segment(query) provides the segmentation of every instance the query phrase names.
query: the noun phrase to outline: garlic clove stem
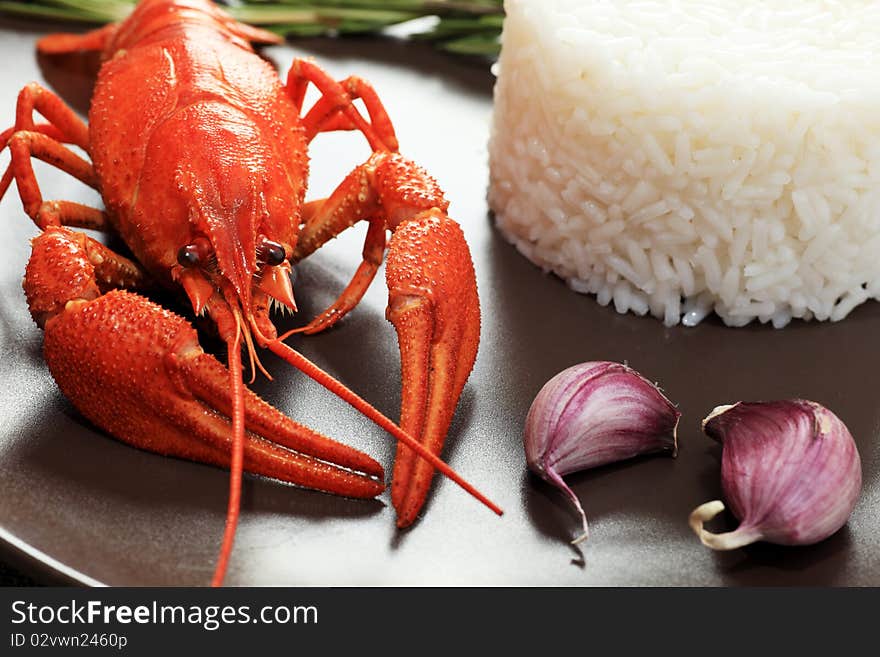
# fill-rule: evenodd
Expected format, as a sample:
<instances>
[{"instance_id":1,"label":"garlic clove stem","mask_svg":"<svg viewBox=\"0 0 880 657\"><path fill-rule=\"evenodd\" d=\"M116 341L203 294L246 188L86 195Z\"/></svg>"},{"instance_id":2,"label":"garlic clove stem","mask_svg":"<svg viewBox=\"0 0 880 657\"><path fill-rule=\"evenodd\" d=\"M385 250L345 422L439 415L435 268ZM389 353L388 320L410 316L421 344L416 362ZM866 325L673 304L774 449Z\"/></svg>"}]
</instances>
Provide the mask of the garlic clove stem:
<instances>
[{"instance_id":1,"label":"garlic clove stem","mask_svg":"<svg viewBox=\"0 0 880 657\"><path fill-rule=\"evenodd\" d=\"M764 537L757 528L742 526L733 531L720 534L711 533L703 527L704 523L708 522L725 509L725 505L719 500L714 500L701 505L692 512L689 518L689 525L698 536L704 545L713 549L721 551L736 549L760 540Z\"/></svg>"},{"instance_id":2,"label":"garlic clove stem","mask_svg":"<svg viewBox=\"0 0 880 657\"><path fill-rule=\"evenodd\" d=\"M740 402L735 403L737 404L729 404L716 406L710 413L710 414L703 419L701 423L701 430L705 433L707 433L707 424L718 416L722 415L739 404Z\"/></svg>"},{"instance_id":3,"label":"garlic clove stem","mask_svg":"<svg viewBox=\"0 0 880 657\"><path fill-rule=\"evenodd\" d=\"M545 471L545 478L552 484L561 490L569 499L575 508L579 515L582 523L582 533L571 541L571 545L577 545L585 541L589 538L589 529L586 514L577 496L565 482L560 474L553 469Z\"/></svg>"}]
</instances>

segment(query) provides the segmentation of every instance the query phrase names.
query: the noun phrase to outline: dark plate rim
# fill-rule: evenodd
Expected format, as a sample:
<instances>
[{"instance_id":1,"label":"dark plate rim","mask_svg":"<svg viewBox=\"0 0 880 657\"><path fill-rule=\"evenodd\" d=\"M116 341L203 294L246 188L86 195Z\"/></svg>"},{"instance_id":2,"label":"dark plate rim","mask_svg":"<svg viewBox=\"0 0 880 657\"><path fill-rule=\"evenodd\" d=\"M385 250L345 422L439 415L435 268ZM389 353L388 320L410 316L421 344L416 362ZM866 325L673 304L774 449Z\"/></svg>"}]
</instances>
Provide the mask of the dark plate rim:
<instances>
[{"instance_id":1,"label":"dark plate rim","mask_svg":"<svg viewBox=\"0 0 880 657\"><path fill-rule=\"evenodd\" d=\"M2 558L28 575L32 576L40 582L52 586L105 587L106 584L67 565L18 537L3 527L0 527L0 554Z\"/></svg>"}]
</instances>

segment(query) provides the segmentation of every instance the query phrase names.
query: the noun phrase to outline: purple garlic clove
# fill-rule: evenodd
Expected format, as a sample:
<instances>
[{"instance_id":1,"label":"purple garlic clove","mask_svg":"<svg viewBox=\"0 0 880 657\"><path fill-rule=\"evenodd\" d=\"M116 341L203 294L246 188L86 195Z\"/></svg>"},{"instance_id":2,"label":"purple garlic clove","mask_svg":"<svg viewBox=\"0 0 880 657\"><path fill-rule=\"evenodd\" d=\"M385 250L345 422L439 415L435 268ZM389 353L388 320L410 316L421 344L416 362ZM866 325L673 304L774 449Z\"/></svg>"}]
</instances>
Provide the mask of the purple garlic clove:
<instances>
[{"instance_id":1,"label":"purple garlic clove","mask_svg":"<svg viewBox=\"0 0 880 657\"><path fill-rule=\"evenodd\" d=\"M846 426L831 411L812 401L793 400L772 402L744 403L717 407L703 422L703 432L722 444L722 490L733 514L741 523L735 531L716 535L704 529L702 525L726 508L721 501L708 502L695 509L690 516L690 524L705 546L718 550L730 550L761 540L783 545L807 545L821 541L840 529L847 521L857 501L861 487L861 465L856 445Z\"/></svg>"},{"instance_id":2,"label":"purple garlic clove","mask_svg":"<svg viewBox=\"0 0 880 657\"><path fill-rule=\"evenodd\" d=\"M655 385L627 366L611 362L587 362L566 369L549 380L534 399L526 419L524 441L528 467L535 473L564 492L576 508L582 520L583 534L572 542L578 543L588 538L588 524L579 500L561 478L566 474L654 452L668 451L674 456L677 450L676 433L680 413Z\"/></svg>"}]
</instances>

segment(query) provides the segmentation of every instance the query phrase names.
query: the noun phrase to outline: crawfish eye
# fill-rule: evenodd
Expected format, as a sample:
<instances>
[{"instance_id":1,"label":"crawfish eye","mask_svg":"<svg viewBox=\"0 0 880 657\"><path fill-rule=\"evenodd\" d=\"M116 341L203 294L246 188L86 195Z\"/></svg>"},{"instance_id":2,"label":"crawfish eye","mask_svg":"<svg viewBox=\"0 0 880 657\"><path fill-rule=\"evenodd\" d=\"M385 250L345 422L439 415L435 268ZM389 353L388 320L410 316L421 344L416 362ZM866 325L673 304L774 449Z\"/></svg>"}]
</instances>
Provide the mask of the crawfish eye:
<instances>
[{"instance_id":1,"label":"crawfish eye","mask_svg":"<svg viewBox=\"0 0 880 657\"><path fill-rule=\"evenodd\" d=\"M212 259L213 253L213 248L210 242L207 238L199 236L193 239L192 243L182 246L177 253L177 261L182 267L208 266Z\"/></svg>"},{"instance_id":2,"label":"crawfish eye","mask_svg":"<svg viewBox=\"0 0 880 657\"><path fill-rule=\"evenodd\" d=\"M189 244L180 248L177 255L177 260L180 265L184 267L193 267L199 264L201 258L200 257L199 248L194 244Z\"/></svg>"},{"instance_id":3,"label":"crawfish eye","mask_svg":"<svg viewBox=\"0 0 880 657\"><path fill-rule=\"evenodd\" d=\"M261 243L261 257L268 266L276 266L282 264L286 258L286 252L283 246L276 242L266 239Z\"/></svg>"}]
</instances>

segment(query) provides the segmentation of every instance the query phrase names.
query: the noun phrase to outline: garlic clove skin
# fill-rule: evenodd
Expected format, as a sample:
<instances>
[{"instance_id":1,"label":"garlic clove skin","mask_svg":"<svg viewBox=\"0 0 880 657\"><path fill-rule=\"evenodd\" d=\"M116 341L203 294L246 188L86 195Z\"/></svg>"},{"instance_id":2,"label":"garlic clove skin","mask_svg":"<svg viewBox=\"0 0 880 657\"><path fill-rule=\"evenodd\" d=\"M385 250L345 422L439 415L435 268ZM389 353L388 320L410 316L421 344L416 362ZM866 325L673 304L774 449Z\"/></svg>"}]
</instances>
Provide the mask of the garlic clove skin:
<instances>
[{"instance_id":1,"label":"garlic clove skin","mask_svg":"<svg viewBox=\"0 0 880 657\"><path fill-rule=\"evenodd\" d=\"M583 533L572 543L578 543L588 538L588 524L579 500L562 479L564 475L650 453L667 451L675 456L677 452L677 427L681 414L656 386L633 369L618 363L601 361L583 363L566 369L549 380L541 389L532 404L525 422L524 444L528 467L538 475L564 492L578 511L582 521Z\"/></svg>"},{"instance_id":2,"label":"garlic clove skin","mask_svg":"<svg viewBox=\"0 0 880 657\"><path fill-rule=\"evenodd\" d=\"M823 540L840 529L847 521L857 501L861 488L861 462L854 440L844 423L828 409L815 402L803 400L741 403L716 408L703 422L704 433L722 444L722 490L733 514L741 523L736 530L722 534L714 534L704 529L703 524L725 509L723 502L715 501L701 505L691 514L690 524L705 546L718 550L730 550L761 540L782 545L809 545Z\"/></svg>"}]
</instances>

